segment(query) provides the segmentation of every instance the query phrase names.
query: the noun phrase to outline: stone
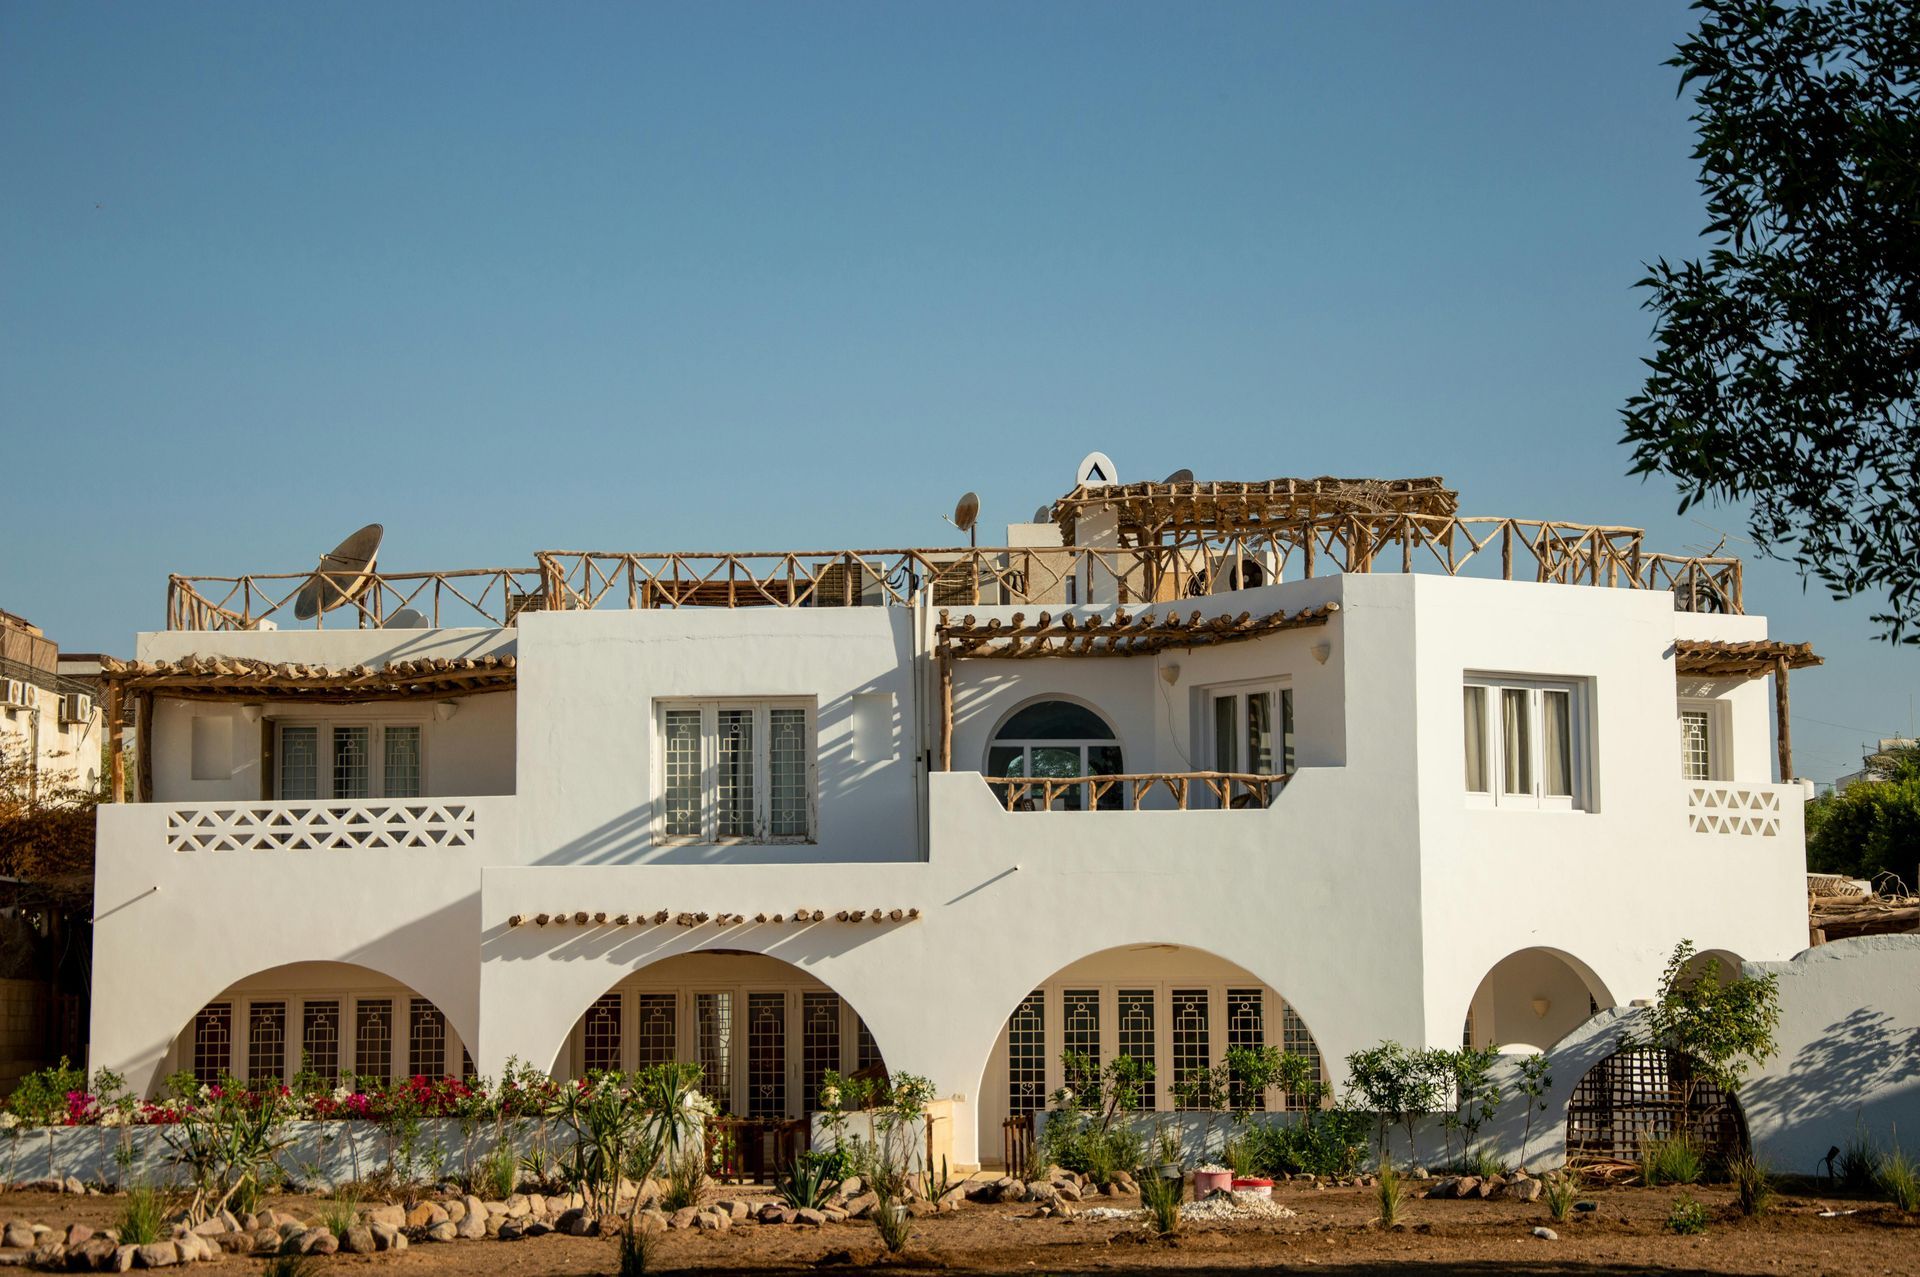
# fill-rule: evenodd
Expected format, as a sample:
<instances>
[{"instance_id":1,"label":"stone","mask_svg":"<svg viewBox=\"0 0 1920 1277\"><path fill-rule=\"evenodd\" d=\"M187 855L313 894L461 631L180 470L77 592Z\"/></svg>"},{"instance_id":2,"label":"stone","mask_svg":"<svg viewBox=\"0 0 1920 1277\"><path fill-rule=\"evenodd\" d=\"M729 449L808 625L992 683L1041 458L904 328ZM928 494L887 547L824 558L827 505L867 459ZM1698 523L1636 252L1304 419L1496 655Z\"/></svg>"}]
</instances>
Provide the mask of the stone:
<instances>
[{"instance_id":1,"label":"stone","mask_svg":"<svg viewBox=\"0 0 1920 1277\"><path fill-rule=\"evenodd\" d=\"M1079 1202L1082 1197L1080 1189L1076 1183L1068 1178L1054 1182L1053 1187L1058 1197L1069 1202ZM945 1196L941 1199L944 1203Z\"/></svg>"},{"instance_id":2,"label":"stone","mask_svg":"<svg viewBox=\"0 0 1920 1277\"><path fill-rule=\"evenodd\" d=\"M1462 1199L1477 1195L1481 1180L1473 1176L1463 1176L1458 1178L1456 1182L1454 1195Z\"/></svg>"},{"instance_id":3,"label":"stone","mask_svg":"<svg viewBox=\"0 0 1920 1277\"><path fill-rule=\"evenodd\" d=\"M917 1219L938 1213L938 1208L936 1204L922 1200L917 1199L907 1204L907 1211L910 1216Z\"/></svg>"},{"instance_id":4,"label":"stone","mask_svg":"<svg viewBox=\"0 0 1920 1277\"><path fill-rule=\"evenodd\" d=\"M777 1203L770 1202L761 1206L757 1214L758 1221L765 1224L778 1223L783 1212L783 1207Z\"/></svg>"},{"instance_id":5,"label":"stone","mask_svg":"<svg viewBox=\"0 0 1920 1277\"><path fill-rule=\"evenodd\" d=\"M555 1220L555 1230L567 1235L576 1236L586 1235L583 1227L586 1217L584 1210L577 1208L571 1208L561 1212Z\"/></svg>"},{"instance_id":6,"label":"stone","mask_svg":"<svg viewBox=\"0 0 1920 1277\"><path fill-rule=\"evenodd\" d=\"M1031 1202L1050 1203L1056 1198L1057 1192L1050 1183L1039 1181L1034 1181L1024 1185L1024 1199Z\"/></svg>"},{"instance_id":7,"label":"stone","mask_svg":"<svg viewBox=\"0 0 1920 1277\"><path fill-rule=\"evenodd\" d=\"M63 1244L69 1249L77 1248L93 1237L94 1231L91 1227L80 1223L75 1223L68 1226L62 1237Z\"/></svg>"},{"instance_id":8,"label":"stone","mask_svg":"<svg viewBox=\"0 0 1920 1277\"><path fill-rule=\"evenodd\" d=\"M1428 1199L1450 1199L1458 1196L1459 1182L1459 1177L1447 1177L1438 1181L1426 1194Z\"/></svg>"},{"instance_id":9,"label":"stone","mask_svg":"<svg viewBox=\"0 0 1920 1277\"><path fill-rule=\"evenodd\" d=\"M830 1206L822 1207L822 1212L828 1223L844 1223L849 1218L847 1213L844 1209Z\"/></svg>"},{"instance_id":10,"label":"stone","mask_svg":"<svg viewBox=\"0 0 1920 1277\"><path fill-rule=\"evenodd\" d=\"M66 1248L56 1241L42 1243L33 1249L28 1261L31 1266L42 1269L57 1269L65 1266Z\"/></svg>"},{"instance_id":11,"label":"stone","mask_svg":"<svg viewBox=\"0 0 1920 1277\"><path fill-rule=\"evenodd\" d=\"M138 1246L136 1260L138 1266L146 1268L156 1268L173 1266L179 1263L178 1249L173 1242L160 1242Z\"/></svg>"},{"instance_id":12,"label":"stone","mask_svg":"<svg viewBox=\"0 0 1920 1277\"><path fill-rule=\"evenodd\" d=\"M464 1216L467 1211L463 1199L455 1198L447 1201L442 1207L449 1221L457 1224Z\"/></svg>"},{"instance_id":13,"label":"stone","mask_svg":"<svg viewBox=\"0 0 1920 1277\"><path fill-rule=\"evenodd\" d=\"M1074 1216L1077 1212L1076 1208L1067 1201L1062 1200L1055 1203L1052 1209L1056 1216L1067 1218Z\"/></svg>"},{"instance_id":14,"label":"stone","mask_svg":"<svg viewBox=\"0 0 1920 1277\"><path fill-rule=\"evenodd\" d=\"M793 1222L816 1226L822 1226L827 1222L824 1213L819 1210L811 1208L803 1208L792 1211Z\"/></svg>"},{"instance_id":15,"label":"stone","mask_svg":"<svg viewBox=\"0 0 1920 1277\"><path fill-rule=\"evenodd\" d=\"M503 1204L504 1212L510 1218L524 1218L532 1214L532 1207L530 1199L526 1194L516 1193L506 1199Z\"/></svg>"},{"instance_id":16,"label":"stone","mask_svg":"<svg viewBox=\"0 0 1920 1277\"><path fill-rule=\"evenodd\" d=\"M526 1222L524 1235L528 1237L536 1237L543 1236L554 1231L553 1226L544 1220L535 1218Z\"/></svg>"},{"instance_id":17,"label":"stone","mask_svg":"<svg viewBox=\"0 0 1920 1277\"><path fill-rule=\"evenodd\" d=\"M1558 1241L1559 1237L1555 1230L1542 1226L1537 1226L1532 1229L1532 1236L1539 1239L1550 1241Z\"/></svg>"},{"instance_id":18,"label":"stone","mask_svg":"<svg viewBox=\"0 0 1920 1277\"><path fill-rule=\"evenodd\" d=\"M483 1226L483 1233L485 1237L497 1238L502 1226L509 1222L504 1214L497 1215L489 1214Z\"/></svg>"},{"instance_id":19,"label":"stone","mask_svg":"<svg viewBox=\"0 0 1920 1277\"><path fill-rule=\"evenodd\" d=\"M507 1204L503 1201L486 1201L484 1205L484 1210L488 1215L501 1218L507 1217L508 1213Z\"/></svg>"},{"instance_id":20,"label":"stone","mask_svg":"<svg viewBox=\"0 0 1920 1277\"><path fill-rule=\"evenodd\" d=\"M1490 1199L1506 1186L1504 1179L1498 1176L1492 1176L1480 1181L1475 1190L1475 1195L1482 1199Z\"/></svg>"},{"instance_id":21,"label":"stone","mask_svg":"<svg viewBox=\"0 0 1920 1277\"><path fill-rule=\"evenodd\" d=\"M522 1219L509 1218L500 1222L493 1234L501 1241L513 1241L523 1239L526 1234L526 1225Z\"/></svg>"},{"instance_id":22,"label":"stone","mask_svg":"<svg viewBox=\"0 0 1920 1277\"><path fill-rule=\"evenodd\" d=\"M694 1207L683 1207L673 1213L669 1219L669 1227L675 1229L685 1229L693 1226L694 1217L699 1213Z\"/></svg>"},{"instance_id":23,"label":"stone","mask_svg":"<svg viewBox=\"0 0 1920 1277\"><path fill-rule=\"evenodd\" d=\"M720 1208L724 1210L733 1221L740 1221L746 1219L750 1213L750 1204L744 1200L738 1199L733 1199L715 1204Z\"/></svg>"},{"instance_id":24,"label":"stone","mask_svg":"<svg viewBox=\"0 0 1920 1277\"><path fill-rule=\"evenodd\" d=\"M377 1247L371 1231L364 1223L348 1228L338 1240L340 1250L350 1254L373 1254Z\"/></svg>"},{"instance_id":25,"label":"stone","mask_svg":"<svg viewBox=\"0 0 1920 1277\"><path fill-rule=\"evenodd\" d=\"M841 1182L840 1192L850 1198L861 1195L865 1187L864 1182L859 1175L849 1175Z\"/></svg>"},{"instance_id":26,"label":"stone","mask_svg":"<svg viewBox=\"0 0 1920 1277\"><path fill-rule=\"evenodd\" d=\"M138 1254L138 1247L131 1245L116 1246L111 1262L105 1271L118 1272L126 1272L132 1270L137 1260Z\"/></svg>"},{"instance_id":27,"label":"stone","mask_svg":"<svg viewBox=\"0 0 1920 1277\"><path fill-rule=\"evenodd\" d=\"M465 1210L454 1225L456 1236L465 1239L480 1239L487 1235L487 1214L476 1198L467 1198L465 1205Z\"/></svg>"},{"instance_id":28,"label":"stone","mask_svg":"<svg viewBox=\"0 0 1920 1277\"><path fill-rule=\"evenodd\" d=\"M107 1238L95 1235L83 1242L78 1249L71 1252L85 1268L94 1271L107 1271L111 1266L118 1247L113 1241Z\"/></svg>"},{"instance_id":29,"label":"stone","mask_svg":"<svg viewBox=\"0 0 1920 1277\"><path fill-rule=\"evenodd\" d=\"M485 1204L477 1196L469 1194L461 1199L466 1215L477 1216L484 1220L488 1212Z\"/></svg>"},{"instance_id":30,"label":"stone","mask_svg":"<svg viewBox=\"0 0 1920 1277\"><path fill-rule=\"evenodd\" d=\"M229 1231L224 1221L219 1216L212 1216L192 1228L192 1233L207 1237L217 1236Z\"/></svg>"},{"instance_id":31,"label":"stone","mask_svg":"<svg viewBox=\"0 0 1920 1277\"><path fill-rule=\"evenodd\" d=\"M709 1211L702 1211L695 1215L693 1223L695 1228L708 1231L719 1231L723 1225L730 1226L731 1221L729 1216L720 1215Z\"/></svg>"},{"instance_id":32,"label":"stone","mask_svg":"<svg viewBox=\"0 0 1920 1277\"><path fill-rule=\"evenodd\" d=\"M665 1213L655 1208L644 1208L639 1211L635 1217L636 1224L643 1233L664 1233L669 1228L669 1219Z\"/></svg>"},{"instance_id":33,"label":"stone","mask_svg":"<svg viewBox=\"0 0 1920 1277\"><path fill-rule=\"evenodd\" d=\"M456 1224L450 1220L442 1220L427 1226L424 1233L425 1240L437 1243L454 1241L458 1235Z\"/></svg>"},{"instance_id":34,"label":"stone","mask_svg":"<svg viewBox=\"0 0 1920 1277\"><path fill-rule=\"evenodd\" d=\"M879 1200L876 1193L869 1191L849 1199L845 1208L850 1218L857 1219L864 1219L878 1206Z\"/></svg>"},{"instance_id":35,"label":"stone","mask_svg":"<svg viewBox=\"0 0 1920 1277\"><path fill-rule=\"evenodd\" d=\"M84 1183L76 1177L70 1176L65 1178L63 1185L64 1192L75 1195L86 1195L87 1189Z\"/></svg>"},{"instance_id":36,"label":"stone","mask_svg":"<svg viewBox=\"0 0 1920 1277\"><path fill-rule=\"evenodd\" d=\"M1511 1182L1505 1187L1504 1196L1526 1202L1534 1202L1540 1199L1544 1186L1537 1180L1528 1178Z\"/></svg>"},{"instance_id":37,"label":"stone","mask_svg":"<svg viewBox=\"0 0 1920 1277\"><path fill-rule=\"evenodd\" d=\"M249 1254L254 1250L255 1242L253 1234L248 1232L229 1232L216 1239L219 1247L224 1251L234 1254Z\"/></svg>"},{"instance_id":38,"label":"stone","mask_svg":"<svg viewBox=\"0 0 1920 1277\"><path fill-rule=\"evenodd\" d=\"M368 1224L379 1223L397 1229L405 1226L407 1213L404 1207L396 1204L375 1206L366 1213L365 1219Z\"/></svg>"},{"instance_id":39,"label":"stone","mask_svg":"<svg viewBox=\"0 0 1920 1277\"><path fill-rule=\"evenodd\" d=\"M10 1249L29 1249L36 1243L31 1225L24 1221L8 1221L0 1235L0 1245Z\"/></svg>"},{"instance_id":40,"label":"stone","mask_svg":"<svg viewBox=\"0 0 1920 1277\"><path fill-rule=\"evenodd\" d=\"M404 1215L401 1226L409 1228L423 1229L448 1219L448 1211L438 1203L429 1201L422 1201Z\"/></svg>"}]
</instances>

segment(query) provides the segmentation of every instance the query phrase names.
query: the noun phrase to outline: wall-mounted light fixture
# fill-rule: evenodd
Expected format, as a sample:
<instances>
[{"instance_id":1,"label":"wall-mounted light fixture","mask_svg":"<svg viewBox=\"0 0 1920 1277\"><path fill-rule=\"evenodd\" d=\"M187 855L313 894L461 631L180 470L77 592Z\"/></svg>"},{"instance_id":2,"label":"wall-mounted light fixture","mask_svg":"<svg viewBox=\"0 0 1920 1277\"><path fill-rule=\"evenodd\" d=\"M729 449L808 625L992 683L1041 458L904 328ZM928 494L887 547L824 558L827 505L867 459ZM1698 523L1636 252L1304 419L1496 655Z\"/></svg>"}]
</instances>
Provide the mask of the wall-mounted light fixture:
<instances>
[{"instance_id":1,"label":"wall-mounted light fixture","mask_svg":"<svg viewBox=\"0 0 1920 1277\"><path fill-rule=\"evenodd\" d=\"M1180 678L1181 666L1177 663L1169 663L1161 666L1159 672L1161 679L1170 686L1176 684Z\"/></svg>"},{"instance_id":2,"label":"wall-mounted light fixture","mask_svg":"<svg viewBox=\"0 0 1920 1277\"><path fill-rule=\"evenodd\" d=\"M445 700L435 703L433 714L438 722L445 722L451 719L459 710L459 705L457 701L449 700Z\"/></svg>"},{"instance_id":3,"label":"wall-mounted light fixture","mask_svg":"<svg viewBox=\"0 0 1920 1277\"><path fill-rule=\"evenodd\" d=\"M264 705L257 703L242 703L239 708L241 715L245 721L251 724L257 724L263 716Z\"/></svg>"},{"instance_id":4,"label":"wall-mounted light fixture","mask_svg":"<svg viewBox=\"0 0 1920 1277\"><path fill-rule=\"evenodd\" d=\"M1536 997L1531 1000L1531 1006L1537 1018L1544 1019L1550 1011L1552 1005L1550 999L1543 997Z\"/></svg>"},{"instance_id":5,"label":"wall-mounted light fixture","mask_svg":"<svg viewBox=\"0 0 1920 1277\"><path fill-rule=\"evenodd\" d=\"M1313 645L1311 649L1311 653L1316 663L1324 665L1330 656L1331 648L1330 642L1324 640Z\"/></svg>"}]
</instances>

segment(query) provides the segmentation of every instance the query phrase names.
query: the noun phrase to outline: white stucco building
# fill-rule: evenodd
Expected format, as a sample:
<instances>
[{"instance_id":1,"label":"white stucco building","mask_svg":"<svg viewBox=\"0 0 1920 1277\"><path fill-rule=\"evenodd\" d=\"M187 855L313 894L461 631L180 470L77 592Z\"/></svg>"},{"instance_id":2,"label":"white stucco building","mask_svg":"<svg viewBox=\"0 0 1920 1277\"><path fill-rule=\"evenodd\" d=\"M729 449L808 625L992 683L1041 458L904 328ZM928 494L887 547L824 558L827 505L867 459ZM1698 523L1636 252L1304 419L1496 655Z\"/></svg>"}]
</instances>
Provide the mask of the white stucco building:
<instances>
[{"instance_id":1,"label":"white stucco building","mask_svg":"<svg viewBox=\"0 0 1920 1277\"><path fill-rule=\"evenodd\" d=\"M90 684L67 674L56 643L28 620L0 610L0 765L16 764L23 775L11 779L44 792L75 789L94 790L100 783L104 737L102 713L95 703Z\"/></svg>"},{"instance_id":2,"label":"white stucco building","mask_svg":"<svg viewBox=\"0 0 1920 1277\"><path fill-rule=\"evenodd\" d=\"M317 628L295 626L287 603L303 577L174 581L169 630L139 635L136 662L111 668L113 718L145 739L152 799L101 811L92 1059L151 1089L172 1069L282 1075L292 1070L497 1073L510 1056L564 1073L671 1058L698 1060L735 1113L785 1120L807 1112L824 1069L886 1065L929 1076L951 1101L955 1165L998 1160L1002 1119L1043 1102L1068 1047L1155 1060L1154 1105L1172 1106L1172 1080L1245 1041L1316 1051L1335 1082L1348 1052L1377 1043L1549 1045L1601 1009L1649 996L1676 939L1752 962L1785 960L1806 945L1800 785L1778 781L1766 679L1816 659L1743 610L1738 562L1654 555L1631 530L1461 517L1440 481L1116 484L1098 455L1045 523L1010 528L1006 548L742 556L542 553L527 571L379 575ZM1125 776L1093 792L1062 777ZM396 628L402 602L428 624Z\"/></svg>"}]
</instances>

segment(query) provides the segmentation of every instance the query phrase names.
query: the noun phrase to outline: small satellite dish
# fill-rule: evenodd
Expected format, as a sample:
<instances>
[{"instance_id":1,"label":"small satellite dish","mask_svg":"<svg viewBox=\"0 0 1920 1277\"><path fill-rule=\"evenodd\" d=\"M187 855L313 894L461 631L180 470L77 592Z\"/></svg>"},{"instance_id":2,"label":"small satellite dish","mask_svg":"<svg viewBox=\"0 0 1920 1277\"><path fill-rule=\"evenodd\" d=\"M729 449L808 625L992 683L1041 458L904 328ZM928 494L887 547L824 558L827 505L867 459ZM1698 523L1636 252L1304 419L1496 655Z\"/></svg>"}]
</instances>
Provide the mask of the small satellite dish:
<instances>
[{"instance_id":1,"label":"small satellite dish","mask_svg":"<svg viewBox=\"0 0 1920 1277\"><path fill-rule=\"evenodd\" d=\"M1195 480L1194 472L1188 468L1182 468L1173 472L1162 482L1166 485L1183 484L1192 484Z\"/></svg>"},{"instance_id":2,"label":"small satellite dish","mask_svg":"<svg viewBox=\"0 0 1920 1277\"><path fill-rule=\"evenodd\" d=\"M295 599L294 614L297 619L308 620L352 600L364 590L370 578L383 535L383 524L368 524L344 540L331 552L322 556L314 573Z\"/></svg>"},{"instance_id":3,"label":"small satellite dish","mask_svg":"<svg viewBox=\"0 0 1920 1277\"><path fill-rule=\"evenodd\" d=\"M951 520L954 525L962 531L971 531L976 523L979 512L979 497L970 491L963 494L957 503Z\"/></svg>"},{"instance_id":4,"label":"small satellite dish","mask_svg":"<svg viewBox=\"0 0 1920 1277\"><path fill-rule=\"evenodd\" d=\"M413 608L402 608L383 621L382 628L407 629L422 629L431 628L428 618L421 612Z\"/></svg>"},{"instance_id":5,"label":"small satellite dish","mask_svg":"<svg viewBox=\"0 0 1920 1277\"><path fill-rule=\"evenodd\" d=\"M1076 472L1076 486L1099 486L1117 483L1117 472L1110 458L1101 452L1095 451L1087 455L1080 463Z\"/></svg>"},{"instance_id":6,"label":"small satellite dish","mask_svg":"<svg viewBox=\"0 0 1920 1277\"><path fill-rule=\"evenodd\" d=\"M1032 521L1036 524L1043 524L1051 521L1051 505L1044 504L1036 509Z\"/></svg>"}]
</instances>

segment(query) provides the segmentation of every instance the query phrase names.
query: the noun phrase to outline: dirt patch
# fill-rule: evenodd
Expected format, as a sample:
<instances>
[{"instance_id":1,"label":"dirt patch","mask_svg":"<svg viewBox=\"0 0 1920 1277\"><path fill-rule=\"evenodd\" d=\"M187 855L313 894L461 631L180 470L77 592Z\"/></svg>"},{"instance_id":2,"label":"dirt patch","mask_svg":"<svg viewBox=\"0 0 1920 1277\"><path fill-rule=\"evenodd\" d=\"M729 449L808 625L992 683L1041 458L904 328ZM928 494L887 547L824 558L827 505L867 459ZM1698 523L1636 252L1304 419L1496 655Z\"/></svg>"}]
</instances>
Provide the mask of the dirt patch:
<instances>
[{"instance_id":1,"label":"dirt patch","mask_svg":"<svg viewBox=\"0 0 1920 1277\"><path fill-rule=\"evenodd\" d=\"M1371 1224L1377 1212L1369 1189L1276 1188L1275 1200L1297 1213L1289 1219L1192 1223L1173 1239L1160 1239L1132 1221L1035 1218L1032 1206L973 1206L917 1221L907 1255L885 1257L871 1224L855 1222L814 1227L740 1225L723 1232L676 1231L657 1238L654 1268L707 1276L932 1271L960 1274L1125 1273L1168 1270L1191 1275L1253 1273L1284 1267L1346 1274L1446 1272L1543 1274L1612 1274L1660 1269L1729 1274L1904 1274L1920 1272L1920 1219L1867 1201L1789 1195L1768 1218L1739 1218L1725 1189L1604 1189L1588 1195L1598 1208L1555 1225L1541 1203L1415 1200L1405 1206L1403 1227L1384 1232ZM330 1257L324 1264L374 1268L397 1277L574 1277L613 1271L613 1245L607 1240L552 1235L520 1241L478 1241L420 1245L392 1255ZM118 1199L0 1193L0 1220L21 1219L57 1227L73 1222L110 1226L119 1210ZM1714 1219L1705 1236L1677 1237L1664 1227L1675 1200L1683 1192L1707 1206ZM310 1219L321 1206L314 1198L273 1199L273 1206ZM227 1258L222 1269L258 1269L258 1261ZM1531 1229L1544 1224L1559 1233L1559 1241L1538 1240ZM724 1188L711 1195L757 1198L764 1192ZM1857 1212L1822 1218L1829 1208ZM1134 1206L1121 1197L1100 1204Z\"/></svg>"}]
</instances>

